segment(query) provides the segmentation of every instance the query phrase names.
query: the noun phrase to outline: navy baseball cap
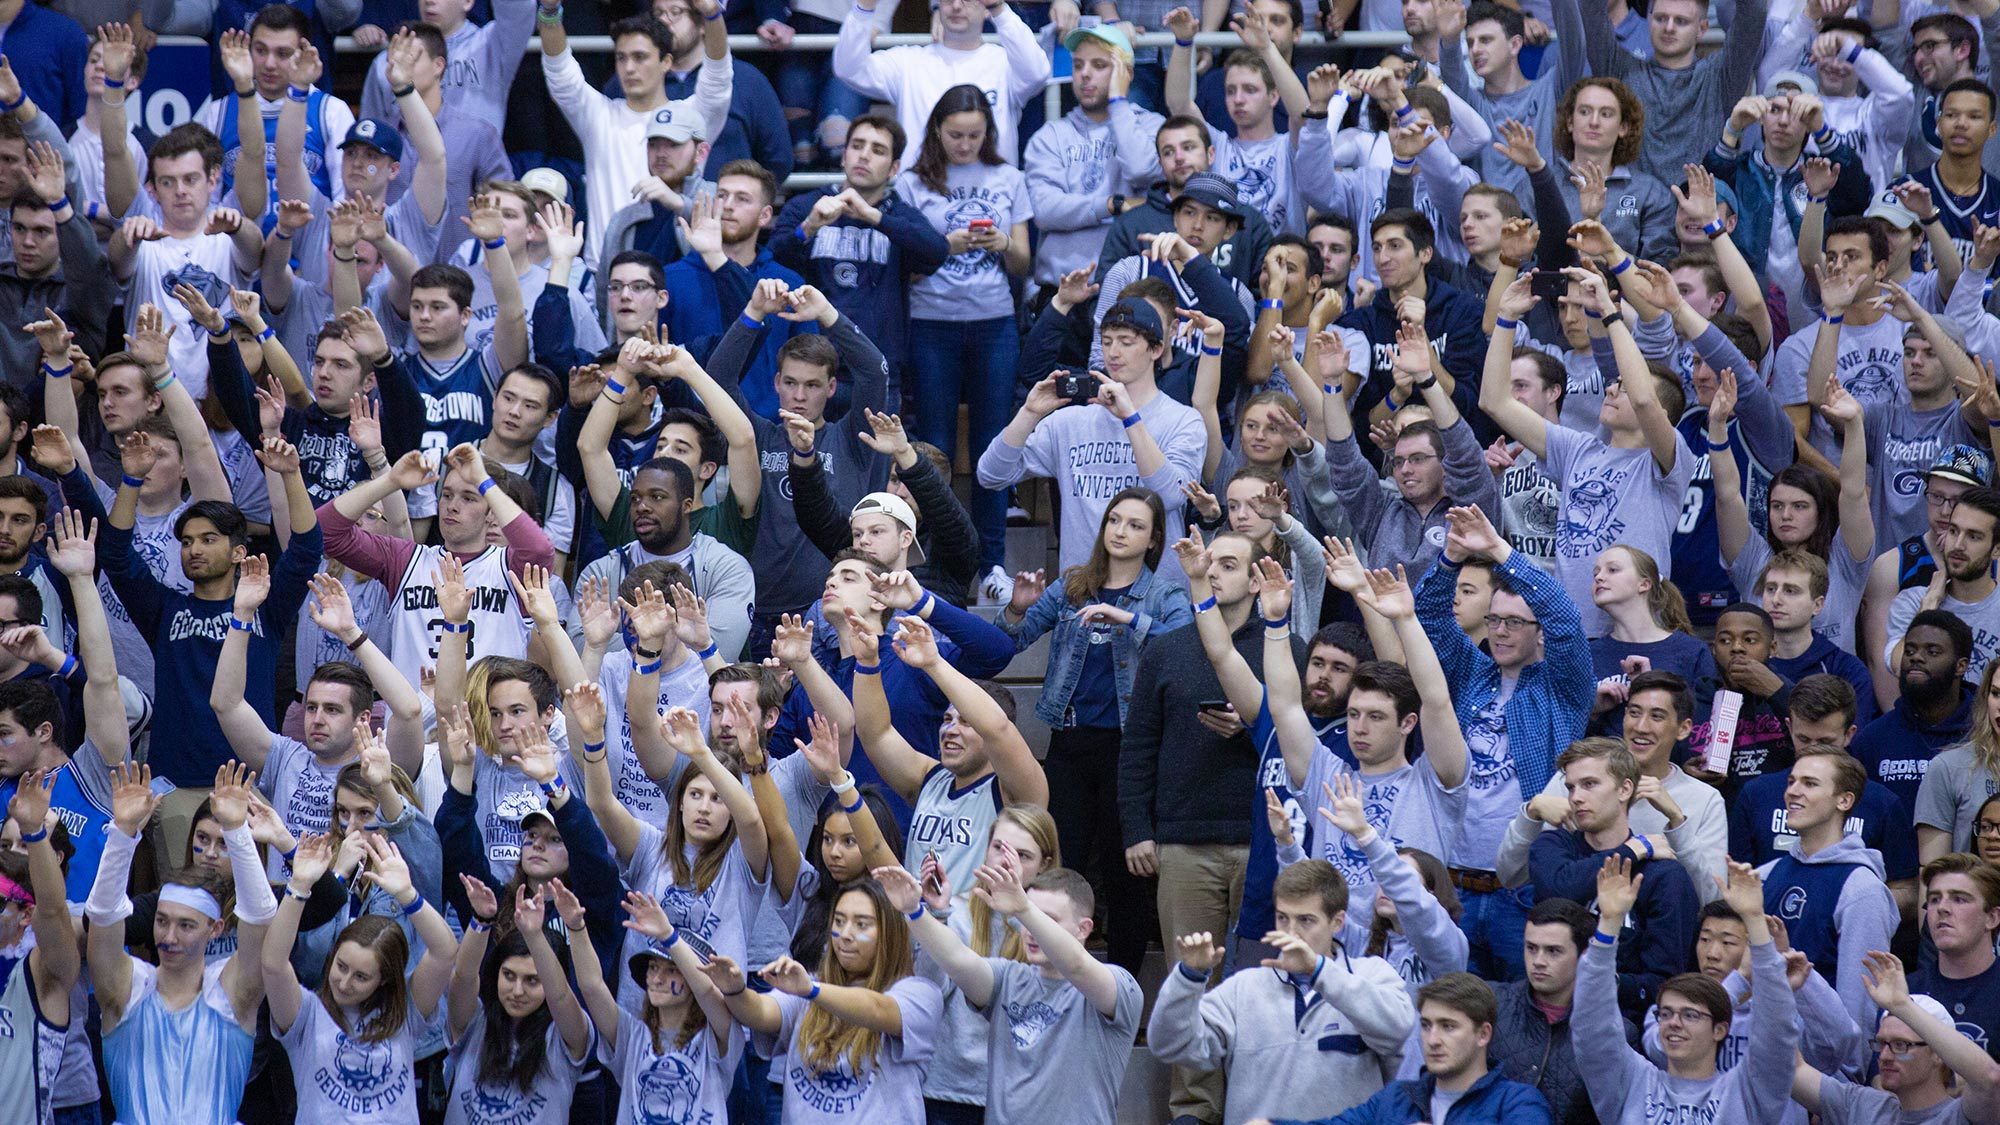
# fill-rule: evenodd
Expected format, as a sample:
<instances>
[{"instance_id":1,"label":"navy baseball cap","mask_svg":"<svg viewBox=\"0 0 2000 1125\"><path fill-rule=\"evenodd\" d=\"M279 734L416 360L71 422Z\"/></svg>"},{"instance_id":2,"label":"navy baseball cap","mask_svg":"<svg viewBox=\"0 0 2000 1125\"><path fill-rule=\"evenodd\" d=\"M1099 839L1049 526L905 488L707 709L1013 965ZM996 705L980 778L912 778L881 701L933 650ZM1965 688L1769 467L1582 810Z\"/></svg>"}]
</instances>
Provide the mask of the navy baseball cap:
<instances>
[{"instance_id":1,"label":"navy baseball cap","mask_svg":"<svg viewBox=\"0 0 2000 1125\"><path fill-rule=\"evenodd\" d=\"M1177 210L1183 202L1191 200L1242 221L1246 217L1234 185L1220 175L1210 172L1201 172L1190 176L1183 188L1169 203L1170 210Z\"/></svg>"},{"instance_id":2,"label":"navy baseball cap","mask_svg":"<svg viewBox=\"0 0 2000 1125\"><path fill-rule=\"evenodd\" d=\"M1156 309L1147 300L1137 297L1123 297L1107 311L1100 325L1100 332L1118 328L1130 328L1149 338L1152 343L1157 344L1165 340L1164 326Z\"/></svg>"},{"instance_id":3,"label":"navy baseball cap","mask_svg":"<svg viewBox=\"0 0 2000 1125\"><path fill-rule=\"evenodd\" d=\"M357 144L372 147L383 153L391 161L400 162L404 152L404 141L394 125L380 119L362 119L353 125L339 147L344 150Z\"/></svg>"}]
</instances>

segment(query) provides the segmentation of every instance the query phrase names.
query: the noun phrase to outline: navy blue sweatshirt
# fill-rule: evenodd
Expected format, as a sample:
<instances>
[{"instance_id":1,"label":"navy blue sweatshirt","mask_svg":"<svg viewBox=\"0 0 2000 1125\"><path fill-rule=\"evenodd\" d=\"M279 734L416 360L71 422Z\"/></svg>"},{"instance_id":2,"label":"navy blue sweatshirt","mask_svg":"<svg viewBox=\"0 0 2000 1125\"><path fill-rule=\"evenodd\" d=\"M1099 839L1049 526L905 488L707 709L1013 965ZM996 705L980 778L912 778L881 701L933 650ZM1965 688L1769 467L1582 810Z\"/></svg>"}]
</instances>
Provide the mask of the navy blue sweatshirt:
<instances>
[{"instance_id":1,"label":"navy blue sweatshirt","mask_svg":"<svg viewBox=\"0 0 2000 1125\"><path fill-rule=\"evenodd\" d=\"M302 409L286 405L280 432L299 451L301 471L307 491L315 507L328 503L351 487L372 477L363 455L348 437L349 418L329 415L314 401ZM380 401L384 453L391 463L420 446L425 425L425 413L421 395L397 354L392 350L387 361L376 370ZM234 429L252 443L261 431L260 412L250 376L233 341L209 345L210 386Z\"/></svg>"},{"instance_id":2,"label":"navy blue sweatshirt","mask_svg":"<svg viewBox=\"0 0 2000 1125\"><path fill-rule=\"evenodd\" d=\"M1857 699L1856 726L1865 727L1879 715L1871 674L1858 657L1843 650L1817 631L1813 631L1811 644L1799 657L1787 659L1774 654L1768 663L1771 670L1790 683L1796 684L1809 675L1830 674L1848 681L1854 689Z\"/></svg>"},{"instance_id":3,"label":"navy blue sweatshirt","mask_svg":"<svg viewBox=\"0 0 2000 1125\"><path fill-rule=\"evenodd\" d=\"M802 234L802 224L820 198L839 194L843 187L837 184L792 196L776 218L769 250L777 261L797 272L818 289L878 347L894 373L908 355L908 291L910 276L934 273L951 256L947 240L916 207L891 192L876 204L882 219L873 227L845 215L817 231L809 241Z\"/></svg>"},{"instance_id":4,"label":"navy blue sweatshirt","mask_svg":"<svg viewBox=\"0 0 2000 1125\"><path fill-rule=\"evenodd\" d=\"M570 868L563 880L585 908L590 939L608 983L615 989L624 972L621 891L616 860L596 819L589 813L579 793L572 792L572 798L550 813L568 851ZM498 897L504 886L494 878L487 861L485 843L478 824L475 798L447 785L435 819L445 871L466 873L489 885ZM473 916L462 883L455 879L445 880L445 899L463 921ZM562 925L552 910L547 922Z\"/></svg>"},{"instance_id":5,"label":"navy blue sweatshirt","mask_svg":"<svg viewBox=\"0 0 2000 1125\"><path fill-rule=\"evenodd\" d=\"M1427 281L1425 330L1435 350L1441 355L1445 371L1456 381L1452 397L1484 446L1499 436L1499 429L1476 405L1487 339L1482 327L1482 303L1441 281ZM1369 374L1358 391L1350 412L1361 418L1394 387L1393 358L1400 319L1386 287L1379 291L1371 304L1350 310L1338 323L1366 334L1371 346Z\"/></svg>"},{"instance_id":6,"label":"navy blue sweatshirt","mask_svg":"<svg viewBox=\"0 0 2000 1125\"><path fill-rule=\"evenodd\" d=\"M1907 812L1913 812L1920 787L1931 759L1940 751L1965 739L1971 728L1974 690L1967 684L1958 684L1959 702L1945 721L1926 725L1909 706L1908 696L1900 696L1892 710L1864 726L1851 745L1850 752L1863 764L1871 781L1880 784L1898 797Z\"/></svg>"},{"instance_id":7,"label":"navy blue sweatshirt","mask_svg":"<svg viewBox=\"0 0 2000 1125\"><path fill-rule=\"evenodd\" d=\"M99 563L141 635L149 639L155 658L155 702L157 714L173 716L177 727L172 737L154 738L150 761L154 773L184 787L209 787L219 766L235 757L209 702L213 677L233 612L233 594L219 599L202 599L159 582L132 548L132 530L105 521L99 538ZM303 533L295 533L271 569L271 593L261 610L248 646L245 698L268 727L277 729L280 717L274 705L279 649L306 596L309 581L322 560L322 533L317 525Z\"/></svg>"},{"instance_id":8,"label":"navy blue sweatshirt","mask_svg":"<svg viewBox=\"0 0 2000 1125\"><path fill-rule=\"evenodd\" d=\"M1676 859L1654 859L1635 864L1635 872L1643 874L1637 900L1618 942L1618 983L1620 1008L1636 1025L1656 999L1659 985L1687 968L1696 937L1701 903L1689 875ZM1589 905L1595 901L1597 875L1607 855L1620 854L1638 860L1646 849L1630 841L1613 849L1593 850L1579 831L1559 829L1543 832L1530 848L1530 874L1537 902L1561 897Z\"/></svg>"}]
</instances>

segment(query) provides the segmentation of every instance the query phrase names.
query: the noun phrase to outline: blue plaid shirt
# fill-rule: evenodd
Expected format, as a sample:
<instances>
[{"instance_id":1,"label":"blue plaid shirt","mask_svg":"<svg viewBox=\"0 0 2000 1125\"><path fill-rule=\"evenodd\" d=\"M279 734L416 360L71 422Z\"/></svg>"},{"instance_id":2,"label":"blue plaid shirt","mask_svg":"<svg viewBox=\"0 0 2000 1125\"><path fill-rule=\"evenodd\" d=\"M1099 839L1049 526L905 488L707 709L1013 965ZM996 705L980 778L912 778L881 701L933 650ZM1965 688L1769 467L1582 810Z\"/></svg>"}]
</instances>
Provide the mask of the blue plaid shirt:
<instances>
[{"instance_id":1,"label":"blue plaid shirt","mask_svg":"<svg viewBox=\"0 0 2000 1125\"><path fill-rule=\"evenodd\" d=\"M1513 760L1524 801L1540 793L1554 773L1556 759L1569 744L1583 736L1595 693L1591 656L1578 609L1555 579L1514 551L1496 572L1522 597L1541 623L1544 645L1544 660L1521 669L1515 691L1505 707L1508 752ZM1460 566L1441 555L1419 583L1415 593L1416 614L1437 653L1448 683L1457 685L1454 703L1461 726L1472 722L1500 692L1501 674L1493 659L1472 642L1457 623L1451 606Z\"/></svg>"}]
</instances>

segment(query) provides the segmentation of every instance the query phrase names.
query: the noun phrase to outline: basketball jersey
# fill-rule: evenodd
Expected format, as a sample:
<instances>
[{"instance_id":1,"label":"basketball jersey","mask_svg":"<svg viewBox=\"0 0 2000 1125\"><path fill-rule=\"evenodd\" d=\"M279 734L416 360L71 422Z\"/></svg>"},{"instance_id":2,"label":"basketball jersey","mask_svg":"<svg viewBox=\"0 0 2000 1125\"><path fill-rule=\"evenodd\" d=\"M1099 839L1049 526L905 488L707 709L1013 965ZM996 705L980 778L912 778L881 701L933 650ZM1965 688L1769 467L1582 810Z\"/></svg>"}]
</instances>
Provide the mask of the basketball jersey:
<instances>
[{"instance_id":1,"label":"basketball jersey","mask_svg":"<svg viewBox=\"0 0 2000 1125\"><path fill-rule=\"evenodd\" d=\"M957 778L943 764L931 768L920 789L911 820L906 855L910 864L921 864L924 853L935 850L953 889L973 886L977 869L984 863L988 838L1002 803L997 775L990 773L963 787L957 786Z\"/></svg>"},{"instance_id":2,"label":"basketball jersey","mask_svg":"<svg viewBox=\"0 0 2000 1125\"><path fill-rule=\"evenodd\" d=\"M209 377L207 330L193 322L183 306L173 298L164 282L166 275L189 265L197 265L238 288L247 282L234 265L234 244L229 234L195 234L184 239L171 236L139 243L134 250L134 271L127 294L126 333L135 328L139 308L150 301L164 313L167 323L176 328L168 343L169 364L198 402L205 396Z\"/></svg>"},{"instance_id":3,"label":"basketball jersey","mask_svg":"<svg viewBox=\"0 0 2000 1125\"><path fill-rule=\"evenodd\" d=\"M426 425L420 443L423 450L441 455L460 443L476 443L488 435L493 390L497 384L497 373L490 368L491 349L470 345L465 352L442 368L417 351L404 358L415 377L426 411Z\"/></svg>"},{"instance_id":4,"label":"basketball jersey","mask_svg":"<svg viewBox=\"0 0 2000 1125\"><path fill-rule=\"evenodd\" d=\"M255 1037L238 1023L229 997L220 980L227 961L209 963L204 971L202 989L190 1004L180 1011L170 1011L157 993L157 968L146 962L129 957L131 977L124 1019L103 1035L104 1065L120 1125L178 1125L235 1121L249 1074Z\"/></svg>"},{"instance_id":5,"label":"basketball jersey","mask_svg":"<svg viewBox=\"0 0 2000 1125\"><path fill-rule=\"evenodd\" d=\"M56 768L49 805L62 821L74 849L66 878L66 894L71 901L82 902L89 898L111 821L108 776L94 785L79 776L77 762L73 759ZM18 787L18 778L0 782L0 808L10 802ZM86 741L76 752L88 756L101 763L97 749Z\"/></svg>"},{"instance_id":6,"label":"basketball jersey","mask_svg":"<svg viewBox=\"0 0 2000 1125\"><path fill-rule=\"evenodd\" d=\"M439 608L437 593L437 568L446 549L439 546L419 546L413 553L396 593L392 621L390 654L397 668L413 683L419 683L422 671L434 668L445 621ZM463 561L465 580L473 598L467 638L467 662L486 656L525 657L528 629L508 580L507 548L491 545L476 557Z\"/></svg>"},{"instance_id":7,"label":"basketball jersey","mask_svg":"<svg viewBox=\"0 0 2000 1125\"><path fill-rule=\"evenodd\" d=\"M302 159L310 181L321 195L332 198L334 194L326 153L329 147L326 126L327 93L315 86L308 97L305 116L306 126ZM215 131L224 150L220 192L226 198L234 189L234 176L242 145L239 129L241 99L231 97L217 100L221 110L219 126ZM268 206L264 215L256 216L267 233L271 230L276 201L280 198L277 182L276 140L278 112L262 113L263 99L259 97L261 124L264 134ZM283 102L273 104L282 109Z\"/></svg>"},{"instance_id":8,"label":"basketball jersey","mask_svg":"<svg viewBox=\"0 0 2000 1125\"><path fill-rule=\"evenodd\" d=\"M0 991L0 1121L47 1124L53 1121L53 1083L62 1059L67 1029L46 1020L40 1010L26 953L19 957L0 958L0 974L7 981Z\"/></svg>"}]
</instances>

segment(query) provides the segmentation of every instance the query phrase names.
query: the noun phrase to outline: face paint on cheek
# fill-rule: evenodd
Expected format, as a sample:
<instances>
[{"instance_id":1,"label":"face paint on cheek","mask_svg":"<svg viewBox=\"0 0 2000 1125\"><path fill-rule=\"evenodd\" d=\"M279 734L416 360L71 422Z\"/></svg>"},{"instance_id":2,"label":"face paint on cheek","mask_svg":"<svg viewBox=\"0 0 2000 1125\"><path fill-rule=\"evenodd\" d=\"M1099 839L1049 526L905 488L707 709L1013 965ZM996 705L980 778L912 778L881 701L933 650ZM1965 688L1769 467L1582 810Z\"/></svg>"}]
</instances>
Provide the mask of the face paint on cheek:
<instances>
[{"instance_id":1,"label":"face paint on cheek","mask_svg":"<svg viewBox=\"0 0 2000 1125\"><path fill-rule=\"evenodd\" d=\"M378 174L378 164L370 163L365 166L366 174L372 178Z\"/></svg>"}]
</instances>

